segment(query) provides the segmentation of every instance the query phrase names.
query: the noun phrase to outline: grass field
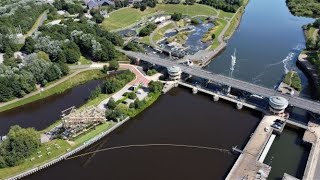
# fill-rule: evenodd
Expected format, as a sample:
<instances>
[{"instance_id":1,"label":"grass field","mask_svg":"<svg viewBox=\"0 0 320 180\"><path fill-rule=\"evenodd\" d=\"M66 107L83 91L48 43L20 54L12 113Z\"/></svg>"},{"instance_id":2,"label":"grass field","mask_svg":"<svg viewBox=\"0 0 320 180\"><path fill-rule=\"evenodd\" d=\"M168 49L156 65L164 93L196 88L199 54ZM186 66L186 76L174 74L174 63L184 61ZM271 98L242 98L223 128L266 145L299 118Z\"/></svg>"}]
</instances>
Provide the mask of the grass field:
<instances>
[{"instance_id":1,"label":"grass field","mask_svg":"<svg viewBox=\"0 0 320 180\"><path fill-rule=\"evenodd\" d=\"M4 111L20 106L24 105L29 103L52 95L61 93L73 87L84 83L90 80L104 77L107 74L103 74L100 70L89 70L80 73L69 79L61 83L56 86L49 89L41 93L16 102L3 107L1 107L0 112Z\"/></svg>"},{"instance_id":2,"label":"grass field","mask_svg":"<svg viewBox=\"0 0 320 180\"><path fill-rule=\"evenodd\" d=\"M212 44L210 48L211 49L213 50L214 49L218 47L220 43L219 44L218 37L221 33L224 28L227 24L227 21L226 21L222 19L218 19L217 22L218 26L217 24L218 27L215 29L214 33L216 38L214 39Z\"/></svg>"},{"instance_id":3,"label":"grass field","mask_svg":"<svg viewBox=\"0 0 320 180\"><path fill-rule=\"evenodd\" d=\"M231 17L235 14L233 13L225 12L221 10L218 11L220 11L219 18L223 18L221 19L228 18L233 18Z\"/></svg>"},{"instance_id":4,"label":"grass field","mask_svg":"<svg viewBox=\"0 0 320 180\"><path fill-rule=\"evenodd\" d=\"M115 30L127 27L142 20L143 17L157 12L172 14L175 12L177 13L181 13L185 15L193 16L200 15L213 16L217 14L217 12L215 9L208 6L199 4L192 5L186 6L188 5L178 4L177 5L171 4L156 4L158 5L154 8L149 8L144 11L140 11L139 9L129 8L124 8L110 13L110 17L105 19L102 24L102 27L106 30Z\"/></svg>"},{"instance_id":5,"label":"grass field","mask_svg":"<svg viewBox=\"0 0 320 180\"><path fill-rule=\"evenodd\" d=\"M139 9L129 8L124 8L110 13L110 17L105 19L102 24L102 27L106 30L115 30L117 29L126 27L135 23L139 22L142 18L143 17L156 12L156 9L149 8L144 11L140 11Z\"/></svg>"},{"instance_id":6,"label":"grass field","mask_svg":"<svg viewBox=\"0 0 320 180\"><path fill-rule=\"evenodd\" d=\"M162 11L165 13L172 14L176 12L176 13L180 13L186 15L193 16L200 15L213 16L217 15L217 11L213 8L209 6L200 4L188 5L189 6L182 4L159 4L155 7L158 11Z\"/></svg>"}]
</instances>

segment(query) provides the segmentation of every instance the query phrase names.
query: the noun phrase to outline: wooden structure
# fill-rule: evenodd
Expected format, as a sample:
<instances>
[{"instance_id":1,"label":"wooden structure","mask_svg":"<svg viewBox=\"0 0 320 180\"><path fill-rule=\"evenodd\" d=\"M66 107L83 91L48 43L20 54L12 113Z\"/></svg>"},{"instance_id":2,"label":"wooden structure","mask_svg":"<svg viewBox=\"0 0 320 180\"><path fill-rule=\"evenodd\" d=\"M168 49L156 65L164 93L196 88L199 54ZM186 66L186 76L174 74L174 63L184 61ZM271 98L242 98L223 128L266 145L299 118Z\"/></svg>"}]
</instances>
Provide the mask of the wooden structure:
<instances>
[{"instance_id":1,"label":"wooden structure","mask_svg":"<svg viewBox=\"0 0 320 180\"><path fill-rule=\"evenodd\" d=\"M62 112L62 125L65 130L65 135L69 137L75 137L89 129L95 127L95 126L106 122L105 113L105 111L93 106L88 107L82 110L77 110L74 106L72 107L67 109L63 111Z\"/></svg>"}]
</instances>

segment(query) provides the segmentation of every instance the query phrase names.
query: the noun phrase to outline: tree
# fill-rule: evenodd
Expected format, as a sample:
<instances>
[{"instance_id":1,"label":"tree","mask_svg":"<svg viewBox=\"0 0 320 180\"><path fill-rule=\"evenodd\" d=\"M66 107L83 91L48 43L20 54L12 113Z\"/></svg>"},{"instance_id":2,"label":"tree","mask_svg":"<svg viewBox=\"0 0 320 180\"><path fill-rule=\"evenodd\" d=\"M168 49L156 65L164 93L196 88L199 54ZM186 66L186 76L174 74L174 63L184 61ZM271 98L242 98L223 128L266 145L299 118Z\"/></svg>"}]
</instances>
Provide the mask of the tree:
<instances>
[{"instance_id":1,"label":"tree","mask_svg":"<svg viewBox=\"0 0 320 180\"><path fill-rule=\"evenodd\" d=\"M40 136L37 131L32 128L30 128L24 129L16 125L11 127L9 132L7 135L7 139L5 139L3 143L0 144L0 167L10 167L15 166L23 162L25 158L26 158L36 151L39 146L40 148Z\"/></svg>"},{"instance_id":2,"label":"tree","mask_svg":"<svg viewBox=\"0 0 320 180\"><path fill-rule=\"evenodd\" d=\"M101 93L101 87L99 86L97 87L93 90L92 90L90 94L89 99L92 99L90 100L97 98Z\"/></svg>"},{"instance_id":3,"label":"tree","mask_svg":"<svg viewBox=\"0 0 320 180\"><path fill-rule=\"evenodd\" d=\"M50 61L49 55L46 53L42 51L38 51L40 52L37 52L37 57L40 59L47 60L45 61Z\"/></svg>"},{"instance_id":4,"label":"tree","mask_svg":"<svg viewBox=\"0 0 320 180\"><path fill-rule=\"evenodd\" d=\"M140 6L140 11L144 11L147 7L148 6L144 3L143 2Z\"/></svg>"},{"instance_id":5,"label":"tree","mask_svg":"<svg viewBox=\"0 0 320 180\"><path fill-rule=\"evenodd\" d=\"M196 2L196 0L186 0L185 3L191 5L195 4Z\"/></svg>"},{"instance_id":6,"label":"tree","mask_svg":"<svg viewBox=\"0 0 320 180\"><path fill-rule=\"evenodd\" d=\"M177 21L181 20L182 18L182 14L180 13L174 13L171 17L172 20Z\"/></svg>"},{"instance_id":7,"label":"tree","mask_svg":"<svg viewBox=\"0 0 320 180\"><path fill-rule=\"evenodd\" d=\"M76 51L72 49L68 49L66 50L65 51L66 62L68 63L71 64L78 62L79 58L80 58L80 54Z\"/></svg>"},{"instance_id":8,"label":"tree","mask_svg":"<svg viewBox=\"0 0 320 180\"><path fill-rule=\"evenodd\" d=\"M23 49L29 54L33 53L35 49L34 47L36 43L37 42L30 37L27 37L24 45Z\"/></svg>"},{"instance_id":9,"label":"tree","mask_svg":"<svg viewBox=\"0 0 320 180\"><path fill-rule=\"evenodd\" d=\"M114 98L111 97L108 102L107 104L107 108L112 110L116 108L117 104L114 99Z\"/></svg>"},{"instance_id":10,"label":"tree","mask_svg":"<svg viewBox=\"0 0 320 180\"><path fill-rule=\"evenodd\" d=\"M131 92L128 94L128 98L131 99L136 99L137 97L136 93L135 92Z\"/></svg>"},{"instance_id":11,"label":"tree","mask_svg":"<svg viewBox=\"0 0 320 180\"><path fill-rule=\"evenodd\" d=\"M114 70L118 70L119 68L119 63L116 61L114 60L109 62L109 67L108 68L110 71Z\"/></svg>"},{"instance_id":12,"label":"tree","mask_svg":"<svg viewBox=\"0 0 320 180\"><path fill-rule=\"evenodd\" d=\"M154 93L158 93L162 91L163 85L161 82L157 81L151 81L148 86L150 88L150 92Z\"/></svg>"},{"instance_id":13,"label":"tree","mask_svg":"<svg viewBox=\"0 0 320 180\"><path fill-rule=\"evenodd\" d=\"M214 40L216 36L217 35L213 34L211 35L212 39L213 40Z\"/></svg>"}]
</instances>

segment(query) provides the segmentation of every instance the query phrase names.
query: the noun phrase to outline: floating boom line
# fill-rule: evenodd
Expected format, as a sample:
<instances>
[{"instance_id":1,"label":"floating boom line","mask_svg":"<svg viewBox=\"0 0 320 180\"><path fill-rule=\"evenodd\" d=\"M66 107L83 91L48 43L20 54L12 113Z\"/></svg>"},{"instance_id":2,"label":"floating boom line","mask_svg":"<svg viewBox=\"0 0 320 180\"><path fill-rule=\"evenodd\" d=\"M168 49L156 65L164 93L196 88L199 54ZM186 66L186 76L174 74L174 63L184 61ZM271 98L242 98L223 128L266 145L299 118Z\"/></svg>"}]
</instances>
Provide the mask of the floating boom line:
<instances>
[{"instance_id":1,"label":"floating boom line","mask_svg":"<svg viewBox=\"0 0 320 180\"><path fill-rule=\"evenodd\" d=\"M101 152L120 149L125 149L137 147L155 147L159 146L176 147L181 147L186 148L199 149L206 150L223 152L228 153L230 153L230 150L227 149L210 147L202 146L189 145L181 144L137 144L133 145L127 145L111 147L97 150L81 154L66 158L66 160L69 160L84 156Z\"/></svg>"}]
</instances>

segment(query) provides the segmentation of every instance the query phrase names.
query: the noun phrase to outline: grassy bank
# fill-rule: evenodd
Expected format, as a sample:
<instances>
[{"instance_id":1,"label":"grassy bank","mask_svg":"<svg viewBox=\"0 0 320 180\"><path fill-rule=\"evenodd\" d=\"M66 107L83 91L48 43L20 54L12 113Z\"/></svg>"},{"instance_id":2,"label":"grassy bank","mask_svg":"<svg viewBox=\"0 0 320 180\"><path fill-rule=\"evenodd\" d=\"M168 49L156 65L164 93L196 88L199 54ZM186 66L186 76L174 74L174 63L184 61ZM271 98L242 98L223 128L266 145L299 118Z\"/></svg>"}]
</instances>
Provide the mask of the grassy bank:
<instances>
[{"instance_id":1,"label":"grassy bank","mask_svg":"<svg viewBox=\"0 0 320 180\"><path fill-rule=\"evenodd\" d=\"M283 81L285 83L292 87L298 91L301 91L302 89L301 80L297 72L291 71L287 73Z\"/></svg>"},{"instance_id":2,"label":"grassy bank","mask_svg":"<svg viewBox=\"0 0 320 180\"><path fill-rule=\"evenodd\" d=\"M215 34L215 39L214 39L210 48L212 50L216 49L219 45L220 43L218 39L218 38L223 30L227 24L227 21L221 19L217 19L215 23L215 27L213 28L215 28L213 34Z\"/></svg>"},{"instance_id":3,"label":"grassy bank","mask_svg":"<svg viewBox=\"0 0 320 180\"><path fill-rule=\"evenodd\" d=\"M18 101L8 105L1 107L0 112L1 112L20 106L39 100L47 97L52 95L61 93L76 86L84 83L93 79L96 79L101 78L106 76L106 74L104 74L99 70L89 70L80 73L65 81L51 88L40 93L24 99L22 99Z\"/></svg>"},{"instance_id":4,"label":"grassy bank","mask_svg":"<svg viewBox=\"0 0 320 180\"><path fill-rule=\"evenodd\" d=\"M165 34L166 31L170 29L172 29L176 26L174 26L174 22L170 23L163 27L158 30L155 34L153 38L154 41L156 42L163 38Z\"/></svg>"},{"instance_id":5,"label":"grassy bank","mask_svg":"<svg viewBox=\"0 0 320 180\"><path fill-rule=\"evenodd\" d=\"M231 18L230 25L227 30L224 36L224 37L229 38L231 37L236 30L241 20L241 18L244 12L244 7L240 7L240 8L232 19Z\"/></svg>"}]
</instances>

